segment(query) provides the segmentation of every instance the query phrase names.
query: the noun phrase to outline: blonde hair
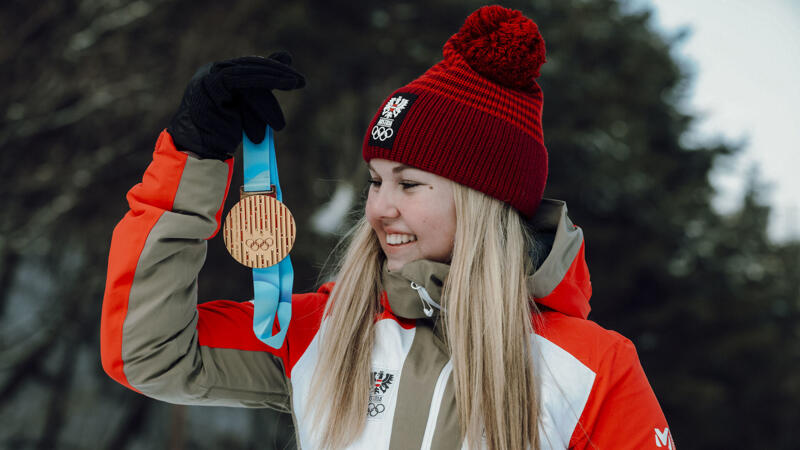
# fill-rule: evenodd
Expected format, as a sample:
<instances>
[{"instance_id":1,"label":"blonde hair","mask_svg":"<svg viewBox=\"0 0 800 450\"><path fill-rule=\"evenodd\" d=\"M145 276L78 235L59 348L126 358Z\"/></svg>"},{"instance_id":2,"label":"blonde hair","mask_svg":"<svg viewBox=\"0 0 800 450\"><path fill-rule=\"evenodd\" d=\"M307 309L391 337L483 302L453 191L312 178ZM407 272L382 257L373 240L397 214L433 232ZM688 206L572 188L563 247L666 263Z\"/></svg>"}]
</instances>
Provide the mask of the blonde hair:
<instances>
[{"instance_id":1,"label":"blonde hair","mask_svg":"<svg viewBox=\"0 0 800 450\"><path fill-rule=\"evenodd\" d=\"M538 449L540 441L538 427L540 412L538 388L533 366L531 313L537 316L526 278L532 269L529 254L533 241L520 214L508 205L475 190L453 183L457 225L451 267L442 291L443 325L451 352L455 396L462 433L473 448L485 439L489 449ZM362 217L345 237L349 243L337 269L336 283L325 310L326 324L320 342L319 371L327 374L316 387L316 399L326 399L318 404L336 405L336 408L315 408L314 417L319 440L327 448L342 448L359 436L365 427L375 319L380 309L382 254L378 240L366 219Z\"/></svg>"}]
</instances>

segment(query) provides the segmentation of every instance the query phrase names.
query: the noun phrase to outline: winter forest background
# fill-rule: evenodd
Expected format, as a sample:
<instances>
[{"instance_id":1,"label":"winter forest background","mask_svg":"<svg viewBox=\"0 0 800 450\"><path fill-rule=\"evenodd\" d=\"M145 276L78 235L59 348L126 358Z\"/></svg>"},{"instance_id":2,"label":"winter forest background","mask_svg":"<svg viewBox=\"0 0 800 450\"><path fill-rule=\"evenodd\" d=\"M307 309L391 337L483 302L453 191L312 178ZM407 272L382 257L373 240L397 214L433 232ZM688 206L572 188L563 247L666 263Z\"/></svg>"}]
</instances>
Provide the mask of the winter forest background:
<instances>
[{"instance_id":1,"label":"winter forest background","mask_svg":"<svg viewBox=\"0 0 800 450\"><path fill-rule=\"evenodd\" d=\"M288 48L309 83L303 91L278 94L287 116L287 128L276 137L285 202L298 220L298 241L293 253L297 291L314 290L327 255L363 198L367 174L359 154L366 124L384 97L440 59L442 44L480 3L472 0L373 2L122 0L9 1L0 6L0 137L2 217L0 221L0 449L280 448L291 445L291 419L266 410L174 406L145 398L118 385L103 373L99 359L99 318L112 228L128 209L124 194L142 177L159 131L166 126L195 68L209 61ZM800 419L800 242L771 243L765 231L771 207L762 200L762 181L754 174L738 211L723 215L711 208L710 170L723 168L737 153L736 143L717 141L689 147L682 138L694 119L678 107L692 78L669 50L683 35L665 37L652 30L646 10L631 13L615 0L533 0L502 3L522 11L539 23L549 52L539 80L545 95L544 130L551 163L546 196L567 200L573 220L584 228L594 291L592 319L632 339L681 449L793 448ZM199 279L201 299L249 299L252 291L250 273L228 256L219 236L210 242L208 259Z\"/></svg>"}]
</instances>

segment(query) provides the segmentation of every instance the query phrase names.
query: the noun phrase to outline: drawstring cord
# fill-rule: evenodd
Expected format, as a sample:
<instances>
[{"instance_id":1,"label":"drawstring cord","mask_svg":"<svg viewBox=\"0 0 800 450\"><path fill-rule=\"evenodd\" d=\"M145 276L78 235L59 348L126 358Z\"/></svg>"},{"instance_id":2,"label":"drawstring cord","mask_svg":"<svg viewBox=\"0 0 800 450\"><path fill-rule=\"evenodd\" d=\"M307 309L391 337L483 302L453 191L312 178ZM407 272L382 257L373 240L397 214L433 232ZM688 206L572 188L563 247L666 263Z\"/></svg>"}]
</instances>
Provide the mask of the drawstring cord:
<instances>
[{"instance_id":1,"label":"drawstring cord","mask_svg":"<svg viewBox=\"0 0 800 450\"><path fill-rule=\"evenodd\" d=\"M434 307L442 311L442 307L436 302L432 299L425 288L412 281L411 284L411 288L417 291L421 301L425 315L428 317L432 317L434 311Z\"/></svg>"}]
</instances>

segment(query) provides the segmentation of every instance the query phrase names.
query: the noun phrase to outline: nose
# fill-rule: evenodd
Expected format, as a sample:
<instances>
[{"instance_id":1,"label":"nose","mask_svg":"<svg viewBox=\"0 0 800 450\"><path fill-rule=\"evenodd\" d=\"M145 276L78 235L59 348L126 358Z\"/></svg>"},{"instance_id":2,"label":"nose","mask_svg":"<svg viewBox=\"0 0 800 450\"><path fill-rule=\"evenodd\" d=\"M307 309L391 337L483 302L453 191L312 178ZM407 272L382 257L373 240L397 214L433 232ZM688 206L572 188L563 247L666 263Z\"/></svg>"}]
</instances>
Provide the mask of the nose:
<instances>
[{"instance_id":1,"label":"nose","mask_svg":"<svg viewBox=\"0 0 800 450\"><path fill-rule=\"evenodd\" d=\"M382 218L397 218L400 214L394 193L387 189L380 188L380 189L371 191L368 196L368 204L374 216Z\"/></svg>"}]
</instances>

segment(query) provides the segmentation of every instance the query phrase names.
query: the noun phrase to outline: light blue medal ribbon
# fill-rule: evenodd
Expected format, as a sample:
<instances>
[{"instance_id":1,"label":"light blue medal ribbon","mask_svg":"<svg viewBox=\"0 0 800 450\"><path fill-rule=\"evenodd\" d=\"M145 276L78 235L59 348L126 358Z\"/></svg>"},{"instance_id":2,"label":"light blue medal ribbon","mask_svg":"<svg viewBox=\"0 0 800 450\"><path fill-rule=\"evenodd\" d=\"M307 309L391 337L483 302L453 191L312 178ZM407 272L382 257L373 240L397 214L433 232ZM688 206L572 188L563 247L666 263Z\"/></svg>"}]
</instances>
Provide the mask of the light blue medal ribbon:
<instances>
[{"instance_id":1,"label":"light blue medal ribbon","mask_svg":"<svg viewBox=\"0 0 800 450\"><path fill-rule=\"evenodd\" d=\"M258 339L276 349L282 347L291 319L291 299L293 283L293 270L290 258L288 255L277 264L264 268L253 268L254 302L253 330ZM264 139L258 144L253 143L244 133L243 138L244 192L269 191L274 187L276 199L282 203L282 195L278 176L273 131L271 127L267 126ZM273 334L275 319L278 323L278 332Z\"/></svg>"}]
</instances>

